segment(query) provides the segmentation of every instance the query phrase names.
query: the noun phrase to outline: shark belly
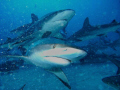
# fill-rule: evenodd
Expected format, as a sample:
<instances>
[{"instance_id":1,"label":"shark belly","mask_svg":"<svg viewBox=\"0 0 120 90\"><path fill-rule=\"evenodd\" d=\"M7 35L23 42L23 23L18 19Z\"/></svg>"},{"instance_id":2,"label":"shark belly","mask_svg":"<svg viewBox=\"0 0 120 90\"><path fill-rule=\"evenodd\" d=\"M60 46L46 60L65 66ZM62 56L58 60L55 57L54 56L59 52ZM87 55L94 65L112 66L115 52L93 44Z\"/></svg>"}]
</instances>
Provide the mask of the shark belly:
<instances>
[{"instance_id":1,"label":"shark belly","mask_svg":"<svg viewBox=\"0 0 120 90\"><path fill-rule=\"evenodd\" d=\"M53 57L41 56L40 53L36 53L32 54L29 58L29 61L33 64L42 68L47 69L57 68L60 67L58 68L66 66L70 64L70 61L66 59L55 57Z\"/></svg>"}]
</instances>

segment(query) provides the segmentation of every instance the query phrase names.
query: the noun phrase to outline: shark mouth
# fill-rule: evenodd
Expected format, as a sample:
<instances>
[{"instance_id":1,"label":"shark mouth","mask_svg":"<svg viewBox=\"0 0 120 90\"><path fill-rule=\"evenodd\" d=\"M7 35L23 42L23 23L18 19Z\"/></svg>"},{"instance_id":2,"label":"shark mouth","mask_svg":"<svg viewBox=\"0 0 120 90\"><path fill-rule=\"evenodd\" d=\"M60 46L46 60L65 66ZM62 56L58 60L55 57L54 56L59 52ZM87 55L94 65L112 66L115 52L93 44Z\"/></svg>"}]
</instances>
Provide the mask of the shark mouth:
<instances>
[{"instance_id":1,"label":"shark mouth","mask_svg":"<svg viewBox=\"0 0 120 90\"><path fill-rule=\"evenodd\" d=\"M71 64L72 61L68 59L56 56L44 56L47 57L54 57L63 59L69 61Z\"/></svg>"}]
</instances>

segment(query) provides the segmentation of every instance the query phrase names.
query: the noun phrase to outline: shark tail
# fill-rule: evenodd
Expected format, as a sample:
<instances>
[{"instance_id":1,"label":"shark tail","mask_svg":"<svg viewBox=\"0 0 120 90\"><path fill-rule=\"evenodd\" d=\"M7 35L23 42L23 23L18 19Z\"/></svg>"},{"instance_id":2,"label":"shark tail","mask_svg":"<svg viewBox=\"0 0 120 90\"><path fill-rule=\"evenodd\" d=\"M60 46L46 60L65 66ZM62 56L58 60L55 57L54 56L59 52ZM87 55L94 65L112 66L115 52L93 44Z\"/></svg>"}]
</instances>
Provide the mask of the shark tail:
<instances>
[{"instance_id":1,"label":"shark tail","mask_svg":"<svg viewBox=\"0 0 120 90\"><path fill-rule=\"evenodd\" d=\"M63 71L59 68L52 70L48 70L48 72L50 72L54 74L62 83L70 89L71 89L71 87L67 78Z\"/></svg>"},{"instance_id":2,"label":"shark tail","mask_svg":"<svg viewBox=\"0 0 120 90\"><path fill-rule=\"evenodd\" d=\"M25 60L29 58L26 56L20 56L8 55L3 55L1 56L0 57L0 58L4 58L2 57L9 58L14 58L21 59Z\"/></svg>"}]
</instances>

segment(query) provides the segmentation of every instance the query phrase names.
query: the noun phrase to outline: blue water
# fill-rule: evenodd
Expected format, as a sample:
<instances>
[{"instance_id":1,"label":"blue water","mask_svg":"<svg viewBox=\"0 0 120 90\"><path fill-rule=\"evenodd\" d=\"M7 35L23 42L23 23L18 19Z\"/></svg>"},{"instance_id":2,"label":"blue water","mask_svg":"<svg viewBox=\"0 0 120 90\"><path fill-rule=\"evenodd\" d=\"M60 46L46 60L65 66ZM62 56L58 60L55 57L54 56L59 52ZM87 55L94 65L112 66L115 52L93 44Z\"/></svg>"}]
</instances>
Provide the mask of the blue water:
<instances>
[{"instance_id":1,"label":"blue water","mask_svg":"<svg viewBox=\"0 0 120 90\"><path fill-rule=\"evenodd\" d=\"M13 35L8 32L18 27L28 23L31 23L31 13L32 13L36 14L39 18L47 14L48 13L59 10L67 9L71 9L75 10L75 15L69 23L66 29L69 37L73 33L82 28L83 24L83 23L86 17L89 17L90 24L93 26L98 25L111 23L110 22L115 19L118 22L120 22L120 0L0 0L0 42L6 41L7 37L13 37ZM38 84L39 82L37 81L36 85L32 85L34 83L35 84L35 80L39 80L38 79L32 80L34 79L36 74L32 76L31 74L30 77L28 71L32 72L30 70L34 71L33 68L36 68L34 67L31 69L24 69L27 71L28 79L25 79L24 75L22 75L22 72L24 73L26 71L23 71L19 72L19 71L14 74L16 75L10 76L8 73L8 76L6 75L1 76L2 80L4 80L2 84L0 82L0 86L4 85L2 86L4 87L0 88L2 90L17 90L15 89L19 88L26 83L29 85L23 90L68 90L65 86L61 84L62 83L53 76L51 74L50 77L53 79L49 79L50 81L45 80L47 76L48 79L49 77L49 74L43 71L41 71L38 74L42 75L44 75L40 73L44 73L46 75L42 78L42 76L38 76L43 80L40 81L40 85ZM69 70L66 73L69 79L72 89L72 90L114 90L109 87L103 85L105 84L101 82L99 88L95 87L98 86L95 84L94 79L90 81L88 81L89 85L84 88L82 87L82 89L78 86L85 86L81 84L85 84L86 83L81 83L82 81L77 80L77 78L81 78L78 76L74 75L74 74L78 73L78 71L79 69L74 69L72 66L72 69L73 71ZM119 35L113 32L111 33L108 34L108 35L111 40L115 40L119 38ZM17 82L17 80L20 82L16 84L16 83L13 79L9 79L15 77ZM108 48L107 47L107 51L104 52L110 51L108 52L114 52L114 51ZM89 67L85 66L85 73ZM90 85L91 81L93 83L94 81L95 86L94 85ZM98 71L95 67L91 67L94 69L98 72ZM118 49L116 52L120 52L119 46ZM87 76L87 79L83 80L84 81L89 80ZM21 75L23 76L22 79L18 79L21 78L20 74ZM74 81L74 77L76 76L75 80L77 81ZM34 82L30 84L28 83L31 82L33 81ZM94 73L90 73L91 76ZM48 88L47 89L45 85L47 85ZM39 86L41 88L35 88ZM26 80L24 81L20 81L21 80ZM99 82L96 81L96 83L99 83ZM11 88L15 86L15 88ZM83 73L82 78L84 75ZM80 66L76 67L78 68ZM39 71L38 68L37 71ZM31 80L30 80L31 78L33 79ZM11 80L12 80L14 81L12 82ZM77 83L78 81L79 83L79 84ZM5 87L9 86L8 87L8 88ZM75 73L73 72L74 71L75 71ZM56 80L51 80L54 79ZM50 84L53 83L52 85Z\"/></svg>"},{"instance_id":2,"label":"blue water","mask_svg":"<svg viewBox=\"0 0 120 90\"><path fill-rule=\"evenodd\" d=\"M73 0L51 0L53 1L45 0L44 1L38 0L33 0L35 1L29 0L1 0L0 3L0 32L4 32L2 33L0 33L0 37L5 37L4 33L8 34L8 30L9 31L20 26L24 24L32 22L31 21L31 13L35 13L39 18L44 15L50 12L51 12L63 9L71 9L75 10L76 14L71 21L68 26L67 29L68 30L76 31L80 29L82 27L84 19L87 17L89 17L91 26L92 25L97 25L109 23L114 19L116 19L119 23L120 21L120 16L119 18L120 9L119 11L120 5L120 1L118 0L98 0L77 0L71 1ZM71 34L71 32L70 31L67 33Z\"/></svg>"}]
</instances>

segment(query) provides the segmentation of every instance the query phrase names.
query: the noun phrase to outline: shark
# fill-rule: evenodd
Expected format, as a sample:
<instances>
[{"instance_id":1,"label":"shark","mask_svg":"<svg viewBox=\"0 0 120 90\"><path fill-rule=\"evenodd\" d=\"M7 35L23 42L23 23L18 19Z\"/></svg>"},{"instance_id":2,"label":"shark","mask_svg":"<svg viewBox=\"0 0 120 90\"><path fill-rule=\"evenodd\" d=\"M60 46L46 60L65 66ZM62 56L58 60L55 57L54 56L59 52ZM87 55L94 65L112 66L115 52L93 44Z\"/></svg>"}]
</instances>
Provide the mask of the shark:
<instances>
[{"instance_id":1,"label":"shark","mask_svg":"<svg viewBox=\"0 0 120 90\"><path fill-rule=\"evenodd\" d=\"M38 19L37 14L36 16L33 12L31 15L32 22L21 26L16 28L16 29L11 30L10 32L16 35L17 33L17 36L22 34L32 25L37 21L38 21Z\"/></svg>"},{"instance_id":2,"label":"shark","mask_svg":"<svg viewBox=\"0 0 120 90\"><path fill-rule=\"evenodd\" d=\"M92 39L98 36L103 36L107 34L108 32L112 32L113 31L117 32L117 31L120 27L120 23L119 23L115 20L114 19L111 23L107 24L106 24L95 26L90 25L88 16L84 21L83 27L79 30L71 35L71 36L67 38L67 41L74 42L84 41Z\"/></svg>"},{"instance_id":3,"label":"shark","mask_svg":"<svg viewBox=\"0 0 120 90\"><path fill-rule=\"evenodd\" d=\"M64 38L61 32L63 32L61 31L65 32L65 28L67 27L68 23L72 18L75 14L75 11L71 9L64 9L66 10L61 10L53 12L50 13L42 17L33 24L21 35L13 39L12 39L10 43L9 42L4 44L4 43L0 45L1 48L5 48L7 47L11 49L15 47L27 45L28 46L35 42L35 41L45 38L51 37Z\"/></svg>"},{"instance_id":4,"label":"shark","mask_svg":"<svg viewBox=\"0 0 120 90\"><path fill-rule=\"evenodd\" d=\"M37 45L28 49L26 55L24 56L10 56L12 55L0 56L3 57L14 58L18 58L24 60L29 63L37 66L42 68L47 71L53 74L66 86L70 89L71 89L71 87L68 80L66 76L62 70L61 68L69 65L72 63L73 63L85 57L88 54L83 50L77 48L77 47L65 45L66 44L45 44L43 45Z\"/></svg>"},{"instance_id":5,"label":"shark","mask_svg":"<svg viewBox=\"0 0 120 90\"><path fill-rule=\"evenodd\" d=\"M115 75L117 76L112 76L103 78L102 81L107 84L117 89L118 90L120 90L120 75Z\"/></svg>"}]
</instances>

